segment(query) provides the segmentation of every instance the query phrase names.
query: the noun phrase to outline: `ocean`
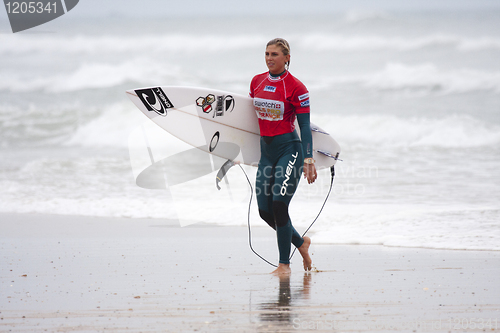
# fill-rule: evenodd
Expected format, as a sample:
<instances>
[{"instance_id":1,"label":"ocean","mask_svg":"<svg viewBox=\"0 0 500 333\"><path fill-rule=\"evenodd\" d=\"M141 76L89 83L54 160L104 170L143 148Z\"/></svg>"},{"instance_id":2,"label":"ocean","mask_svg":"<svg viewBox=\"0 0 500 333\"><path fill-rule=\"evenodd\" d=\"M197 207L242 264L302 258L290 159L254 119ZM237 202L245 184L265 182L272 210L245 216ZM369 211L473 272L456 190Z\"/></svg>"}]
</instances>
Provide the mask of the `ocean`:
<instances>
[{"instance_id":1,"label":"ocean","mask_svg":"<svg viewBox=\"0 0 500 333\"><path fill-rule=\"evenodd\" d=\"M246 95L252 76L266 71L264 52L268 39L283 37L291 43L291 72L310 89L312 121L330 132L342 148L331 195L310 233L316 244L370 244L441 249L500 250L500 52L500 11L473 10L469 11L348 12L331 15L286 16L277 20L264 16L122 19L118 17L70 20L15 35L5 30L0 35L0 212L132 218L150 218L156 226L166 220L195 221L219 225L246 225L251 190L241 169L233 166L218 192L215 187L216 171L196 173L215 161L193 158L181 160L172 174L192 174L185 183L153 189L136 186L136 152L151 146L164 158L193 148L155 127L127 98L124 90L159 85L207 87ZM303 180L289 210L293 223L302 233L317 216L330 186L330 170L320 170L317 184L309 186ZM251 211L252 227L265 226L253 201ZM253 184L256 169L244 167ZM144 142L144 131L153 142Z\"/></svg>"}]
</instances>

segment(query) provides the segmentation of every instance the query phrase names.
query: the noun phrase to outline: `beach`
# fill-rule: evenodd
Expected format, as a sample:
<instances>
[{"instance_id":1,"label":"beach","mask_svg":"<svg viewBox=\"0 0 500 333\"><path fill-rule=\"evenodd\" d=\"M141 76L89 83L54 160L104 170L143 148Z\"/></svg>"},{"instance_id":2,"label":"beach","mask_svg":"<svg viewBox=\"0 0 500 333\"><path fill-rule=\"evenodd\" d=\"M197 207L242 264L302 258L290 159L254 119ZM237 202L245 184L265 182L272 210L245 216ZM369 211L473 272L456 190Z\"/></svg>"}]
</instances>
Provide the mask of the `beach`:
<instances>
[{"instance_id":1,"label":"beach","mask_svg":"<svg viewBox=\"0 0 500 333\"><path fill-rule=\"evenodd\" d=\"M298 252L292 259L292 275L287 279L268 274L274 269L252 253L248 244L247 227L198 224L182 227L175 220L108 218L30 214L1 214L0 309L0 331L5 332L244 332L372 332L484 332L497 331L500 317L500 287L498 283L500 256L499 251L465 251L361 245L337 245L313 244L311 248L314 270L305 274ZM274 232L270 228L252 227L253 248L273 263L277 257Z\"/></svg>"}]
</instances>

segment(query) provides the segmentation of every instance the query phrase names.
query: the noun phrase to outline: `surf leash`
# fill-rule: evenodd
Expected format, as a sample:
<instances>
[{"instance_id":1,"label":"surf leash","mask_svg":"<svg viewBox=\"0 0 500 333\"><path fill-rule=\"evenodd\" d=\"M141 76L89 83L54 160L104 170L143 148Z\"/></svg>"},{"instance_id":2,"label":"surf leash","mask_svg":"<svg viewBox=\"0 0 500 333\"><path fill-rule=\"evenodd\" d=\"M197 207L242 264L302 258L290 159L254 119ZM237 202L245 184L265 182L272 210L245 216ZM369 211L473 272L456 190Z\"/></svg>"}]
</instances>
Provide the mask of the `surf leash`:
<instances>
[{"instance_id":1,"label":"surf leash","mask_svg":"<svg viewBox=\"0 0 500 333\"><path fill-rule=\"evenodd\" d=\"M278 266L272 263L263 257L254 250L252 244L251 230L250 221L251 205L253 197L253 187L249 178L247 174L240 164L238 164L238 165L243 172L246 178L251 190L250 200L249 201L247 221L248 227L249 241L249 245L252 252L264 261L272 266L277 267L279 267Z\"/></svg>"},{"instance_id":2,"label":"surf leash","mask_svg":"<svg viewBox=\"0 0 500 333\"><path fill-rule=\"evenodd\" d=\"M249 202L247 218L248 231L249 237L249 245L252 252L264 261L272 266L279 267L272 263L263 257L255 251L252 245L251 227L250 223L251 205L253 197L253 187L249 178L247 174L240 164L238 162L238 165L244 174L246 178L251 190L251 194ZM327 195L319 212L316 217L306 230L302 235L303 238L317 220L322 212L331 193L333 187L335 172L334 166L331 166L330 169L331 177L331 181L329 189ZM227 170L231 167L235 165L235 163L228 160L221 169L217 177L217 187L219 181L221 181L223 176L227 173ZM297 248L295 248L289 258L291 260ZM227 169L223 168L226 164L228 165ZM222 176L219 178L220 174Z\"/></svg>"},{"instance_id":3,"label":"surf leash","mask_svg":"<svg viewBox=\"0 0 500 333\"><path fill-rule=\"evenodd\" d=\"M329 190L321 208L319 212L316 217L310 225L305 231L302 235L303 238L306 234L311 228L317 220L322 212L331 193L331 189L332 191L334 181L335 173L334 165L333 164L330 168L331 177L331 181L330 185ZM291 255L290 256L289 260L291 260L297 248L294 248L294 249Z\"/></svg>"},{"instance_id":4,"label":"surf leash","mask_svg":"<svg viewBox=\"0 0 500 333\"><path fill-rule=\"evenodd\" d=\"M230 168L237 164L240 168L244 174L250 187L251 192L248 209L248 216L247 220L249 237L249 245L252 252L264 261L272 266L276 267L278 266L267 260L259 254L253 249L252 243L251 230L250 221L251 205L253 197L253 187L249 178L246 172L239 163L235 163L228 159L220 169L216 177L216 186L219 191L221 189L219 183L226 174Z\"/></svg>"}]
</instances>

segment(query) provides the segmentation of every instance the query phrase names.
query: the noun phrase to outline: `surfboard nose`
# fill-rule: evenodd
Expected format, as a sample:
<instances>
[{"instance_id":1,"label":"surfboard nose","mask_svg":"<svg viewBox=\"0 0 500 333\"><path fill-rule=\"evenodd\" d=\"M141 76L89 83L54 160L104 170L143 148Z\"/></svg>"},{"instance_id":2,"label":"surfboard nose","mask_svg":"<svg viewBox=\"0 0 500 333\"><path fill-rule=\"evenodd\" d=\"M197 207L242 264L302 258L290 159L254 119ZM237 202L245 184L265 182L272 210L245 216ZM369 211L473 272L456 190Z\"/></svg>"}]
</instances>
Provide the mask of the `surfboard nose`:
<instances>
[{"instance_id":1,"label":"surfboard nose","mask_svg":"<svg viewBox=\"0 0 500 333\"><path fill-rule=\"evenodd\" d=\"M125 91L126 95L130 97L133 96L137 96L134 90L133 89L131 90L127 90Z\"/></svg>"}]
</instances>

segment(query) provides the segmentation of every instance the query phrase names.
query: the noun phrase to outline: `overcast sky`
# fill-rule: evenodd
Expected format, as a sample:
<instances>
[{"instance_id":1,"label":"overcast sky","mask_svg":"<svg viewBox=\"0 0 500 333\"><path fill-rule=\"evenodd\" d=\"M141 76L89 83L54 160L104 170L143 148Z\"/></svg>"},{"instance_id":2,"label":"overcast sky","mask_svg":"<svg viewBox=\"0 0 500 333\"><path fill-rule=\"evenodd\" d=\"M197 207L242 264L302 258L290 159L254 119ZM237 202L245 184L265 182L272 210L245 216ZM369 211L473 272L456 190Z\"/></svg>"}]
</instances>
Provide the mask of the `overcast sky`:
<instances>
[{"instance_id":1,"label":"overcast sky","mask_svg":"<svg viewBox=\"0 0 500 333\"><path fill-rule=\"evenodd\" d=\"M346 12L351 10L370 11L431 10L445 10L500 9L500 0L132 0L80 0L78 4L71 12L73 17L114 16L137 17L155 17L162 16L166 18L170 17L187 16L195 15L200 16L241 15L268 15L293 14L298 15L302 14ZM6 9L0 10L0 20L7 20Z\"/></svg>"},{"instance_id":2,"label":"overcast sky","mask_svg":"<svg viewBox=\"0 0 500 333\"><path fill-rule=\"evenodd\" d=\"M351 10L380 10L384 11L399 10L468 10L476 8L493 8L500 9L500 0L178 0L174 1L156 0L127 1L121 0L81 0L76 8L79 15L102 15L112 13L129 16L156 16L161 15L184 16L194 15L205 16L229 14L239 15L244 14L251 14L255 15L262 14L291 14L337 12L345 12Z\"/></svg>"},{"instance_id":3,"label":"overcast sky","mask_svg":"<svg viewBox=\"0 0 500 333\"><path fill-rule=\"evenodd\" d=\"M470 11L475 9L500 11L500 0L132 0L80 0L77 6L65 17L65 21L81 18L101 18L112 17L135 18L164 18L191 17L196 16L211 19L218 17L230 17L246 15L278 16L289 15L296 17L302 15L329 14L355 12L367 13L376 12L416 11ZM5 8L0 10L0 33L11 33L10 25Z\"/></svg>"}]
</instances>

